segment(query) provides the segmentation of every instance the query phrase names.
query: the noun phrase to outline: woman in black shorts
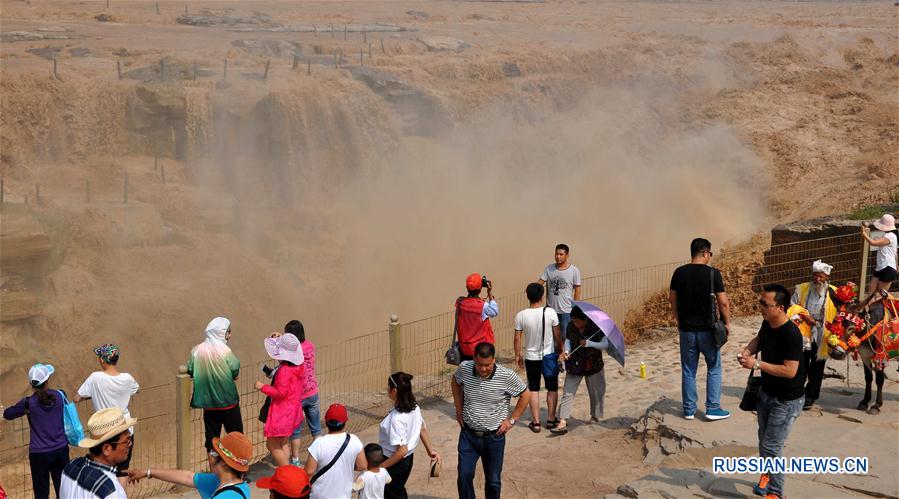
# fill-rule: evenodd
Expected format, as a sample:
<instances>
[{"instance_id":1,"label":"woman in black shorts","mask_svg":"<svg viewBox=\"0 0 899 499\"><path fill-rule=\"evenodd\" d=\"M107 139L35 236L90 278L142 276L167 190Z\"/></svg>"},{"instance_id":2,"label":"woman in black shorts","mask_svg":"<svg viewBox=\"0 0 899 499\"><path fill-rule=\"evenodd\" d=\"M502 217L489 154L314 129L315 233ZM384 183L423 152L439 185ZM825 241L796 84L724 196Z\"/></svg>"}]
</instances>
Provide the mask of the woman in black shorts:
<instances>
[{"instance_id":1,"label":"woman in black shorts","mask_svg":"<svg viewBox=\"0 0 899 499\"><path fill-rule=\"evenodd\" d=\"M879 220L874 222L874 227L884 233L881 237L874 239L870 237L870 228L862 226L862 236L869 244L877 249L876 261L872 278L869 285L868 296L874 296L879 289L888 291L892 283L897 277L897 232L894 216L885 213Z\"/></svg>"}]
</instances>

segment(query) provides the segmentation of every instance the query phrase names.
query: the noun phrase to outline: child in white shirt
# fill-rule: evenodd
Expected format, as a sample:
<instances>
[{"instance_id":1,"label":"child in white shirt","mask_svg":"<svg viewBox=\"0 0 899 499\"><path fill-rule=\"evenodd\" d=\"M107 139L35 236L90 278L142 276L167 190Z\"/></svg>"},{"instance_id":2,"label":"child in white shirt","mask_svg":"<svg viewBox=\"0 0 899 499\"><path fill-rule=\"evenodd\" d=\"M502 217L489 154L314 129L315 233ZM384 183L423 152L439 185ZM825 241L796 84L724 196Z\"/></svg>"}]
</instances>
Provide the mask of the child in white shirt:
<instances>
[{"instance_id":1,"label":"child in white shirt","mask_svg":"<svg viewBox=\"0 0 899 499\"><path fill-rule=\"evenodd\" d=\"M365 446L364 450L367 462L368 469L358 476L352 488L359 493L358 497L361 499L384 499L384 492L386 484L391 482L391 478L386 469L380 468L380 464L384 461L383 451L380 445L375 443L370 443Z\"/></svg>"}]
</instances>

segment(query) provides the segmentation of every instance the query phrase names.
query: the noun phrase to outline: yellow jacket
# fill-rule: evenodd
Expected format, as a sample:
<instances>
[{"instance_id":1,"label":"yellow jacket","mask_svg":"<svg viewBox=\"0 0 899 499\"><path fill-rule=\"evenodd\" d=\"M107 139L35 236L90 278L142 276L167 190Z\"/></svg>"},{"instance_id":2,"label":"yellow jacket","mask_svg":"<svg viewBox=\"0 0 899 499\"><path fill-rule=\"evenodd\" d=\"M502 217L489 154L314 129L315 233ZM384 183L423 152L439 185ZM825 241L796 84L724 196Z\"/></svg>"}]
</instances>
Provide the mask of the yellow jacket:
<instances>
[{"instance_id":1,"label":"yellow jacket","mask_svg":"<svg viewBox=\"0 0 899 499\"><path fill-rule=\"evenodd\" d=\"M796 304L792 304L786 311L787 316L792 319L795 316L806 316L810 317L810 313L803 306ZM811 338L812 332L812 326L802 319L793 322L797 324L803 337Z\"/></svg>"},{"instance_id":2,"label":"yellow jacket","mask_svg":"<svg viewBox=\"0 0 899 499\"><path fill-rule=\"evenodd\" d=\"M825 324L822 325L822 339L817 356L818 359L828 359L828 345L827 340L830 335L830 333L826 326L826 324L832 323L838 312L836 306L831 297L831 292L836 292L836 287L832 285L828 285L829 289L825 296L824 311L824 318ZM796 285L795 294L798 295L798 303L803 306L807 303L808 294L811 287L810 282L807 282Z\"/></svg>"}]
</instances>

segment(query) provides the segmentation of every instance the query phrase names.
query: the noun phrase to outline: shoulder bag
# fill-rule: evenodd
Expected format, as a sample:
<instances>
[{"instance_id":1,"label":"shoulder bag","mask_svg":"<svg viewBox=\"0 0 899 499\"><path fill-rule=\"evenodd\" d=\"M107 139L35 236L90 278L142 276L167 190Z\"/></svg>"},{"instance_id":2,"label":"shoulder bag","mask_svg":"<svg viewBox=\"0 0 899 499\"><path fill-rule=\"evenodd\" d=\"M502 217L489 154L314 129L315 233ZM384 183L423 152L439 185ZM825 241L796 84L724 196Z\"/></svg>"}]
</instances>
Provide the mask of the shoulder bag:
<instances>
[{"instance_id":1,"label":"shoulder bag","mask_svg":"<svg viewBox=\"0 0 899 499\"><path fill-rule=\"evenodd\" d=\"M461 363L462 355L458 340L457 341L459 309L461 297L456 301L455 312L455 317L453 331L453 339L449 348L445 353L445 357L447 364L457 366Z\"/></svg>"},{"instance_id":2,"label":"shoulder bag","mask_svg":"<svg viewBox=\"0 0 899 499\"><path fill-rule=\"evenodd\" d=\"M547 378L558 376L559 372L559 367L558 354L556 353L554 348L552 354L543 354L541 367L543 376ZM545 353L545 337L546 321L545 312L548 307L544 307L542 311L541 338L541 350Z\"/></svg>"},{"instance_id":3,"label":"shoulder bag","mask_svg":"<svg viewBox=\"0 0 899 499\"><path fill-rule=\"evenodd\" d=\"M339 450L328 464L322 468L318 469L313 475L310 479L310 484L312 484L332 467L340 457L347 447L350 440L350 435L348 432L344 441Z\"/></svg>"},{"instance_id":4,"label":"shoulder bag","mask_svg":"<svg viewBox=\"0 0 899 499\"><path fill-rule=\"evenodd\" d=\"M741 410L749 412L755 411L758 403L759 391L761 387L762 378L754 376L754 367L750 372L745 390L739 406Z\"/></svg>"},{"instance_id":5,"label":"shoulder bag","mask_svg":"<svg viewBox=\"0 0 899 499\"><path fill-rule=\"evenodd\" d=\"M66 437L70 445L75 446L84 438L84 431L78 414L76 405L72 402L68 400L66 394L61 390L57 390L62 398L63 406L63 420Z\"/></svg>"},{"instance_id":6,"label":"shoulder bag","mask_svg":"<svg viewBox=\"0 0 899 499\"><path fill-rule=\"evenodd\" d=\"M272 400L270 396L266 396L266 397L260 409L258 420L263 423L266 423L270 411L270 407ZM278 370L276 370L272 373L270 385L274 386L275 382L275 377L277 376Z\"/></svg>"},{"instance_id":7,"label":"shoulder bag","mask_svg":"<svg viewBox=\"0 0 899 499\"><path fill-rule=\"evenodd\" d=\"M711 305L712 327L716 348L720 349L728 341L728 334L726 326L723 321L719 318L716 295L714 289L714 275L715 269L710 266L710 297Z\"/></svg>"},{"instance_id":8,"label":"shoulder bag","mask_svg":"<svg viewBox=\"0 0 899 499\"><path fill-rule=\"evenodd\" d=\"M210 499L217 497L222 494L229 491L238 493L242 497L245 499L248 499L245 493L236 485L228 485L217 490L210 496Z\"/></svg>"}]
</instances>

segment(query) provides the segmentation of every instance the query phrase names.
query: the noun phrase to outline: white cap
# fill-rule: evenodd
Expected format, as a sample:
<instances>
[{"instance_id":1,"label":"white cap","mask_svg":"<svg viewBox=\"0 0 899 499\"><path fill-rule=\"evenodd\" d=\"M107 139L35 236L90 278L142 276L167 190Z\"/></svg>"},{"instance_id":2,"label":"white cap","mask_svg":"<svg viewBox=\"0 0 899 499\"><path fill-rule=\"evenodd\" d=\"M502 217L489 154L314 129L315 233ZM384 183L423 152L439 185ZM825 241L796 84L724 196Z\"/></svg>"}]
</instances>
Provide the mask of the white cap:
<instances>
[{"instance_id":1,"label":"white cap","mask_svg":"<svg viewBox=\"0 0 899 499\"><path fill-rule=\"evenodd\" d=\"M38 386L46 382L55 371L55 368L49 364L41 364L39 363L34 365L30 368L28 373L32 386Z\"/></svg>"}]
</instances>

